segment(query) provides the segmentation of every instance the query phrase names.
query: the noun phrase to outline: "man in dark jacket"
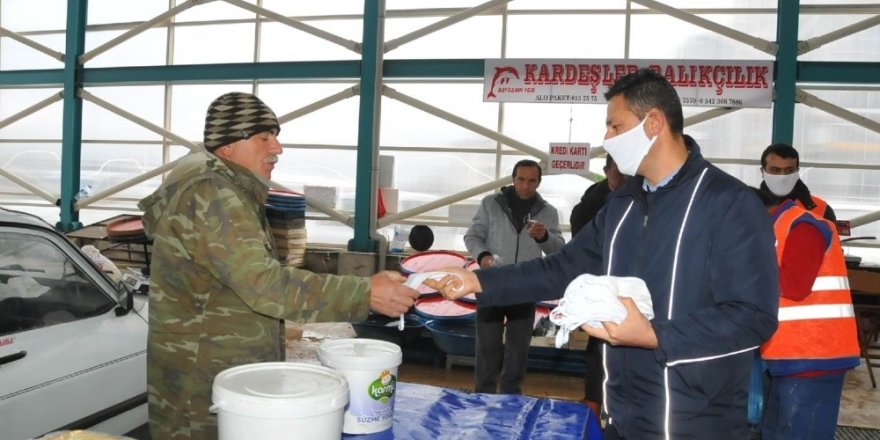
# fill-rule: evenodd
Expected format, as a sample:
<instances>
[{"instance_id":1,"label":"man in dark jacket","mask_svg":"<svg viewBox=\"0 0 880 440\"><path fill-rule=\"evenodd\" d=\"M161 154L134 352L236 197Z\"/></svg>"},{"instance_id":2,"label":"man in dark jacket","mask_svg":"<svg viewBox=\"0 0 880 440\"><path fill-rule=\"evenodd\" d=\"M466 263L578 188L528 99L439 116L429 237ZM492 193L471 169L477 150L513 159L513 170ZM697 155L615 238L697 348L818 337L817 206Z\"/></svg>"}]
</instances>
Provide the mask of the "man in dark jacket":
<instances>
[{"instance_id":1,"label":"man in dark jacket","mask_svg":"<svg viewBox=\"0 0 880 440\"><path fill-rule=\"evenodd\" d=\"M598 212L605 204L606 199L608 195L622 185L626 178L619 170L611 155L606 155L606 163L603 169L606 178L589 186L581 197L580 202L573 207L570 217L571 232L573 237L590 221L595 217Z\"/></svg>"},{"instance_id":2,"label":"man in dark jacket","mask_svg":"<svg viewBox=\"0 0 880 440\"><path fill-rule=\"evenodd\" d=\"M452 298L476 291L479 303L497 305L561 297L569 282L582 273L638 277L644 280L651 294L655 318L649 321L629 298L620 298L628 313L621 323L603 322L602 328L583 327L591 336L606 339L605 362L607 374L604 406L609 415L605 439L743 439L748 437L747 394L754 350L774 332L777 322L778 281L772 227L763 205L746 185L705 161L694 139L682 134L683 120L679 96L665 78L652 70L642 69L619 79L604 96L608 99L605 149L613 156L621 172L635 176L611 196L596 218L558 253L541 259L472 272L449 267L452 275L426 283Z\"/></svg>"}]
</instances>

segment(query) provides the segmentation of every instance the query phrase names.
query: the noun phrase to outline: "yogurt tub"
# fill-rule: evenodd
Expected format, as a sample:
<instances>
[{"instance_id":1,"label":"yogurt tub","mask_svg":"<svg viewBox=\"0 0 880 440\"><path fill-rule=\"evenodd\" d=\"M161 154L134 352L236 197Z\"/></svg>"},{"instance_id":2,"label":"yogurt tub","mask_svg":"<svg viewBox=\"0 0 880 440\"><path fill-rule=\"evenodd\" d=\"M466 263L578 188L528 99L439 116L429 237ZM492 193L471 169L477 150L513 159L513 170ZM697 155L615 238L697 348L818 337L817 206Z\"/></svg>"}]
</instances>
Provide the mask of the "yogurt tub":
<instances>
[{"instance_id":1,"label":"yogurt tub","mask_svg":"<svg viewBox=\"0 0 880 440\"><path fill-rule=\"evenodd\" d=\"M353 338L349 339L330 339L323 342L318 349L318 356L322 364L332 368L343 375L348 382L350 395L349 404L344 414L343 432L349 434L365 434L383 431L392 427L394 402L397 380L398 368L402 361L402 351L398 345L380 340Z\"/></svg>"},{"instance_id":2,"label":"yogurt tub","mask_svg":"<svg viewBox=\"0 0 880 440\"><path fill-rule=\"evenodd\" d=\"M349 390L345 378L333 369L316 365L281 362L270 362L243 365L225 370L218 374L214 379L211 411L218 414L219 440L267 440L297 438L338 440L342 433L344 408L349 400Z\"/></svg>"}]
</instances>

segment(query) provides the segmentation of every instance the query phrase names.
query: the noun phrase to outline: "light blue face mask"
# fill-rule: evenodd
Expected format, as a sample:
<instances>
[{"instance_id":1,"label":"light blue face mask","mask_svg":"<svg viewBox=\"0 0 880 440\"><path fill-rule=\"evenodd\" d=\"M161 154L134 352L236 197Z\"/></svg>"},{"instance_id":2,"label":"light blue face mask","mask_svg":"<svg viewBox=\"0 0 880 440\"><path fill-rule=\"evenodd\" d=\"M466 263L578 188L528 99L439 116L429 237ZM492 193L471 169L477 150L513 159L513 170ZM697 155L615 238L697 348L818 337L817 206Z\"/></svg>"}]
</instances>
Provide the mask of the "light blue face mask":
<instances>
[{"instance_id":1,"label":"light blue face mask","mask_svg":"<svg viewBox=\"0 0 880 440\"><path fill-rule=\"evenodd\" d=\"M635 176L641 163L658 137L656 135L650 139L644 132L644 126L646 119L645 117L638 125L627 131L612 138L606 139L603 146L606 151L611 155L617 165L620 172L627 175Z\"/></svg>"}]
</instances>

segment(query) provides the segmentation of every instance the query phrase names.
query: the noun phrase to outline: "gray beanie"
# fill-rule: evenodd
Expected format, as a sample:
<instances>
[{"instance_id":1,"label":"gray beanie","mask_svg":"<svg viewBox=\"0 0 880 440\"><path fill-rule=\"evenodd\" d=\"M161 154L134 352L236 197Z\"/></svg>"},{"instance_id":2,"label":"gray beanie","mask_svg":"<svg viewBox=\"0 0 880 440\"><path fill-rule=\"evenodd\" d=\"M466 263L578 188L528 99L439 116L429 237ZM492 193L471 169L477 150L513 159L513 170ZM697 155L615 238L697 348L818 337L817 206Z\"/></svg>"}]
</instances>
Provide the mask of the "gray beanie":
<instances>
[{"instance_id":1,"label":"gray beanie","mask_svg":"<svg viewBox=\"0 0 880 440\"><path fill-rule=\"evenodd\" d=\"M207 150L211 151L236 141L249 138L258 133L273 130L280 132L280 125L275 114L266 104L253 94L240 92L232 92L223 95L214 100L207 109L204 134L204 145Z\"/></svg>"}]
</instances>

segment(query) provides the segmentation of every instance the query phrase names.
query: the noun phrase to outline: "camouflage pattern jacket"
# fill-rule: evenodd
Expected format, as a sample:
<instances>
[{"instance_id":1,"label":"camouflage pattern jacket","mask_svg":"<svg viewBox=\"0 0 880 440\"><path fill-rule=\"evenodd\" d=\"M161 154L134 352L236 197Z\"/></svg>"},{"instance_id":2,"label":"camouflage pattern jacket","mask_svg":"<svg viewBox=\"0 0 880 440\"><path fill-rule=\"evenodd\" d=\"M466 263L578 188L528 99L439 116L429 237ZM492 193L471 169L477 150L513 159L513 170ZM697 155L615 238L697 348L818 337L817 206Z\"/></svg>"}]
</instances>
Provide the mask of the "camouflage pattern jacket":
<instances>
[{"instance_id":1,"label":"camouflage pattern jacket","mask_svg":"<svg viewBox=\"0 0 880 440\"><path fill-rule=\"evenodd\" d=\"M191 361L239 364L249 362L284 360L280 319L308 322L352 321L364 319L369 311L369 278L320 274L281 265L274 256L274 244L264 208L268 190L266 182L248 170L220 159L209 153L194 153L183 158L159 189L138 204L144 212L144 229L153 240L150 287L150 322L151 346L157 334L174 335L180 350L193 351ZM214 349L222 348L212 361L197 350L207 340L213 340Z\"/></svg>"}]
</instances>

